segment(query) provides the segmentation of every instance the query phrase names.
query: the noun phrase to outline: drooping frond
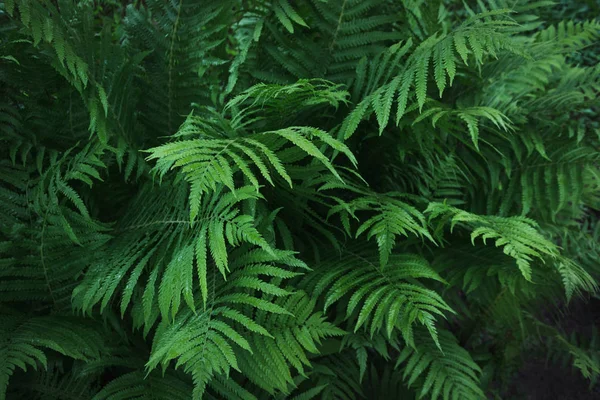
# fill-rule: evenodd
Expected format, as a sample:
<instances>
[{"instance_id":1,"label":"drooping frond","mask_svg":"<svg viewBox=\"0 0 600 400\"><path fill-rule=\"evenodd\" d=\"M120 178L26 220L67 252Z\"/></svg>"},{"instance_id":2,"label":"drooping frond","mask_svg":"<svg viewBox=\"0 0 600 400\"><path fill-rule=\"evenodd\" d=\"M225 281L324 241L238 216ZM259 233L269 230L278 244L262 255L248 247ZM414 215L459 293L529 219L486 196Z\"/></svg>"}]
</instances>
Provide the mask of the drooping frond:
<instances>
[{"instance_id":1,"label":"drooping frond","mask_svg":"<svg viewBox=\"0 0 600 400\"><path fill-rule=\"evenodd\" d=\"M262 178L272 184L273 180L270 169L274 169L281 177L291 185L291 180L280 157L269 145L279 150L287 141L321 162L336 174L335 170L326 156L311 142L309 138L325 138L324 141L333 140L326 132L311 127L292 127L279 130L231 139L195 139L167 144L151 150L152 154L148 159L158 159L156 170L162 175L172 168L181 168L191 186L190 201L192 208L191 221L195 219L198 207L204 193L216 190L217 185L224 185L235 192L234 173L240 171L258 190L259 184L256 174L251 171L250 165L256 165ZM201 129L194 130L193 122L189 120L183 128L187 134L202 134Z\"/></svg>"},{"instance_id":2,"label":"drooping frond","mask_svg":"<svg viewBox=\"0 0 600 400\"><path fill-rule=\"evenodd\" d=\"M60 6L51 1L10 0L5 3L5 10L12 16L18 16L24 30L31 39L31 44L36 47L49 49L50 51L40 51L43 55L44 61L53 66L58 72L78 93L85 106L89 119L89 131L97 134L99 139L104 143L108 142L112 129L112 122L108 114L109 104L107 89L103 83L103 77L93 64L93 56L84 48L87 44L85 38L95 34L92 29L93 12L91 3L81 3L76 7Z\"/></svg>"},{"instance_id":3,"label":"drooping frond","mask_svg":"<svg viewBox=\"0 0 600 400\"><path fill-rule=\"evenodd\" d=\"M403 117L414 92L418 106L421 110L427 97L429 65L433 64L433 75L441 97L447 84L452 85L457 72L457 66L461 62L468 66L471 53L475 59L476 64L481 65L484 61L484 56L494 56L502 50L518 51L518 45L510 40L510 36L502 28L514 24L508 19L502 17L503 12L491 12L479 14L469 19L453 32L447 35L434 35L425 40L408 56L401 71L390 80L363 98L345 120L341 132L342 137L349 138L356 130L360 122L373 112L376 116L380 134L388 124L393 102L397 102L396 123ZM404 54L407 50L400 48L399 54Z\"/></svg>"},{"instance_id":4,"label":"drooping frond","mask_svg":"<svg viewBox=\"0 0 600 400\"><path fill-rule=\"evenodd\" d=\"M275 318L268 318L268 311L260 310L255 313L254 319L264 326L269 335L265 336L256 331L249 336L249 342L253 351L252 355L246 354L240 360L240 369L249 379L269 393L274 393L278 390L283 392L287 391L289 385L294 385L292 367L302 376L306 376L308 369L312 367L309 357L313 354L318 354L322 340L328 337L343 335L345 332L329 322L321 313L314 311L316 301L303 292L299 291L287 297L278 299L275 303L288 312L279 315Z\"/></svg>"},{"instance_id":5,"label":"drooping frond","mask_svg":"<svg viewBox=\"0 0 600 400\"><path fill-rule=\"evenodd\" d=\"M100 356L103 340L99 331L80 322L73 318L56 316L38 317L29 318L18 314L6 314L1 317L0 340L0 399L5 400L10 377L17 368L26 371L30 368L47 367L47 354L41 349L54 351L71 358L84 360Z\"/></svg>"},{"instance_id":6,"label":"drooping frond","mask_svg":"<svg viewBox=\"0 0 600 400\"><path fill-rule=\"evenodd\" d=\"M536 229L536 223L532 220L522 217L516 217L506 218L490 216L481 216L439 203L430 203L426 212L431 219L441 218L440 229L449 221L452 230L458 224L464 224L472 230L471 235L472 242L480 236L484 242L488 239L494 239L497 247L502 246L504 253L515 259L518 266L525 279L531 279L531 262L535 259L541 260L546 257L557 258L559 254L557 246L542 236Z\"/></svg>"},{"instance_id":7,"label":"drooping frond","mask_svg":"<svg viewBox=\"0 0 600 400\"><path fill-rule=\"evenodd\" d=\"M226 282L218 282L218 276L213 272L210 277L209 283L211 290L209 301L204 310L195 311L187 309L178 314L173 322L165 318L158 326L153 342L152 351L147 367L150 371L160 365L166 367L173 360L177 360L177 365L183 365L185 371L191 375L194 381L194 398L200 398L215 374L228 375L231 369L239 371L243 368L237 359L248 356L240 353L261 351L247 337L247 331L260 336L277 338L277 332L270 333L271 327L260 318L253 318L252 312L263 312L263 318L288 315L293 316L291 312L274 299L288 297L292 293L274 284L284 279L296 276L295 272L273 265L273 257L261 250L248 253L238 252L236 261L232 266L233 271ZM320 335L337 334L338 330L331 326L323 325L324 332ZM321 331L316 328L311 335ZM303 265L298 262L290 264ZM294 360L289 361L293 366ZM291 357L286 351L286 356Z\"/></svg>"},{"instance_id":8,"label":"drooping frond","mask_svg":"<svg viewBox=\"0 0 600 400\"><path fill-rule=\"evenodd\" d=\"M451 231L457 224L463 224L471 230L471 242L474 243L475 239L481 238L485 244L486 240L491 239L495 240L496 247L502 246L504 254L514 258L519 269L524 278L531 281L532 277L532 263L536 261L544 262L549 260L562 277L568 299L576 291L582 290L594 292L598 289L595 281L588 273L572 261L564 257L560 253L557 245L540 234L535 221L522 217L511 217L483 216L477 215L440 203L430 203L426 212L430 219L440 218L437 229L443 228L446 223L450 223Z\"/></svg>"},{"instance_id":9,"label":"drooping frond","mask_svg":"<svg viewBox=\"0 0 600 400\"><path fill-rule=\"evenodd\" d=\"M440 398L445 400L450 399L484 399L485 396L479 385L480 367L474 362L469 353L458 344L455 337L448 331L443 330L439 332L439 347L426 336L420 336L415 349L406 346L399 355L396 365L402 365L403 371L403 376L409 387L418 386L419 397L427 396L434 400Z\"/></svg>"},{"instance_id":10,"label":"drooping frond","mask_svg":"<svg viewBox=\"0 0 600 400\"><path fill-rule=\"evenodd\" d=\"M341 256L322 261L320 267L305 283L314 296L323 296L325 309L344 299L345 316L356 333L362 325L372 335L384 329L389 337L396 328L401 332L405 341L411 345L414 340L413 325L418 324L425 325L433 338L437 341L436 318L440 316L445 317L444 312L453 312L437 293L421 284L417 279L431 279L435 281L443 282L442 278L427 264L426 260L414 255L390 255L387 264L382 267L370 254L360 250L346 249Z\"/></svg>"},{"instance_id":11,"label":"drooping frond","mask_svg":"<svg viewBox=\"0 0 600 400\"><path fill-rule=\"evenodd\" d=\"M193 228L186 216L186 187L182 184L175 192L165 193L164 189L158 190L147 187L138 198L137 202L146 202L149 196L154 196L152 207L147 207L143 216L136 212L123 219L123 225L116 228L122 234L104 247L105 257L90 267L82 283L73 292L74 306L84 311L89 311L98 303L102 310L110 303L116 293L121 293L120 311L124 314L134 296L147 279L143 295L145 324L150 323L154 305L156 301L163 318L174 317L178 312L182 298L193 311L196 307L195 292L198 283L203 303L207 301L209 290L207 276L213 265L225 279L230 269L229 246L236 247L246 243L256 245L271 255L273 260L280 259L284 262L289 262L289 255L274 251L257 230L250 215L241 214L238 204L248 199L256 199L257 195L252 187L243 187L234 193L218 196L222 188L211 197L204 198L199 211L200 228ZM136 210L142 205L133 203L132 209Z\"/></svg>"},{"instance_id":12,"label":"drooping frond","mask_svg":"<svg viewBox=\"0 0 600 400\"><path fill-rule=\"evenodd\" d=\"M537 326L544 331L549 351L548 358L552 359L552 361L560 363L566 366L570 364L575 368L579 370L584 377L590 380L590 386L594 385L600 375L600 351L598 347L598 333L595 327L592 332L590 342L586 342L574 334L568 336L560 332L555 328L536 320Z\"/></svg>"},{"instance_id":13,"label":"drooping frond","mask_svg":"<svg viewBox=\"0 0 600 400\"><path fill-rule=\"evenodd\" d=\"M356 215L357 211L364 213L371 212L376 214L363 221L356 231L357 237L368 231L366 239L376 238L380 256L380 267L385 267L396 243L396 236L402 235L406 236L413 235L427 238L433 241L427 229L425 217L415 208L397 198L393 192L389 194L369 194L331 208L329 215L339 213L343 224L350 230L350 215L355 219L360 220Z\"/></svg>"},{"instance_id":14,"label":"drooping frond","mask_svg":"<svg viewBox=\"0 0 600 400\"><path fill-rule=\"evenodd\" d=\"M413 124L418 123L427 118L431 118L433 127L437 123L452 120L465 124L468 130L471 140L477 149L479 142L480 121L489 121L497 128L507 132L510 129L511 123L509 119L499 111L490 107L475 106L477 107L467 107L454 110L445 109L441 107L432 107L423 112L419 117L414 120Z\"/></svg>"},{"instance_id":15,"label":"drooping frond","mask_svg":"<svg viewBox=\"0 0 600 400\"><path fill-rule=\"evenodd\" d=\"M510 398L517 379L545 361L562 376L571 369L595 386L600 372L597 336L593 327L600 269L600 178L598 158L600 146L600 27L596 2L505 0L252 0L154 0L132 1L0 0L0 399L165 399L252 400L465 399ZM580 392L570 383L557 382L573 398Z\"/></svg>"}]
</instances>

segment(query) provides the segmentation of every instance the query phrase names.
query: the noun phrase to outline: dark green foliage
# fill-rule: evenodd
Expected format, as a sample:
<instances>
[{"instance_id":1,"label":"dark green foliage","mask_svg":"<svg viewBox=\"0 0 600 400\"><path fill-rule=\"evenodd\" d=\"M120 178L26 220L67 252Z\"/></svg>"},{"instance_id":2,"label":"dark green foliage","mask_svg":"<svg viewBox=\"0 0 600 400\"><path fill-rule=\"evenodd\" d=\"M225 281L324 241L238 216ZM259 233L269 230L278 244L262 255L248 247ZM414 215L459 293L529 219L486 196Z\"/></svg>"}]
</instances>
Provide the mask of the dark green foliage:
<instances>
[{"instance_id":1,"label":"dark green foliage","mask_svg":"<svg viewBox=\"0 0 600 400\"><path fill-rule=\"evenodd\" d=\"M597 330L568 324L569 306L597 296L599 271L600 151L600 67L598 7L590 0L577 7L568 2L488 0L359 0L144 1L0 0L0 400L7 399L445 399L501 398L522 364L536 354L563 368L573 367L595 387L600 371Z\"/></svg>"}]
</instances>

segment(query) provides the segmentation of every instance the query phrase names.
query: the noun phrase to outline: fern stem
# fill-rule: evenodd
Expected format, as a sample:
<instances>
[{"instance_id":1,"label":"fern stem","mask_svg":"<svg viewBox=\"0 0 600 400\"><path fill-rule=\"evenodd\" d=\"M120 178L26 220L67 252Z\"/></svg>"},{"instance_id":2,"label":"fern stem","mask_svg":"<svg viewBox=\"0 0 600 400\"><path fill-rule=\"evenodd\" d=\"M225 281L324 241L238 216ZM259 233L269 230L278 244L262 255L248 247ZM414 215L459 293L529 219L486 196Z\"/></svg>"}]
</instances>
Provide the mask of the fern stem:
<instances>
[{"instance_id":1,"label":"fern stem","mask_svg":"<svg viewBox=\"0 0 600 400\"><path fill-rule=\"evenodd\" d=\"M47 207L44 217L44 220L42 224L41 236L40 251L40 256L45 280L51 297L54 305L56 305L56 299L53 292L49 279L48 275L48 271L44 259L44 238L46 227L47 216L49 211Z\"/></svg>"},{"instance_id":2,"label":"fern stem","mask_svg":"<svg viewBox=\"0 0 600 400\"><path fill-rule=\"evenodd\" d=\"M132 225L120 230L116 231L116 233L120 233L126 231L147 227L149 226L163 224L161 225L178 224L185 224L190 225L190 220L160 220L158 221L154 221L142 224ZM225 221L228 219L217 216L212 215L202 218L198 218L197 221L203 221L211 219Z\"/></svg>"},{"instance_id":3,"label":"fern stem","mask_svg":"<svg viewBox=\"0 0 600 400\"><path fill-rule=\"evenodd\" d=\"M212 321L212 313L214 309L214 302L216 291L215 280L216 282L215 273L215 269L213 266L212 273L213 271L212 282L212 297L213 301L211 301L210 307L207 314L208 321L205 325L205 329L203 335L201 347L201 351L202 355L199 359L208 361L205 355L207 347L206 345L208 338L208 334L210 330L210 326Z\"/></svg>"},{"instance_id":4,"label":"fern stem","mask_svg":"<svg viewBox=\"0 0 600 400\"><path fill-rule=\"evenodd\" d=\"M513 168L513 171L517 171L526 170L533 168L545 167L563 165L585 165L590 164L590 160L584 160L580 161L562 161L542 163L520 166Z\"/></svg>"},{"instance_id":5,"label":"fern stem","mask_svg":"<svg viewBox=\"0 0 600 400\"><path fill-rule=\"evenodd\" d=\"M331 53L333 50L342 22L344 15L347 0L344 0L341 7L340 13L335 31L331 42L329 46L329 52Z\"/></svg>"},{"instance_id":6,"label":"fern stem","mask_svg":"<svg viewBox=\"0 0 600 400\"><path fill-rule=\"evenodd\" d=\"M190 220L162 220L158 221L154 221L142 224L133 225L121 230L117 231L118 232L122 232L135 229L142 228L154 225L163 224L165 225L170 224L190 224Z\"/></svg>"},{"instance_id":7,"label":"fern stem","mask_svg":"<svg viewBox=\"0 0 600 400\"><path fill-rule=\"evenodd\" d=\"M167 93L168 101L168 130L171 134L172 126L172 72L174 59L173 55L176 36L180 19L181 11L183 0L180 0L178 6L177 15L171 34L171 40L169 52L168 73L168 95Z\"/></svg>"}]
</instances>

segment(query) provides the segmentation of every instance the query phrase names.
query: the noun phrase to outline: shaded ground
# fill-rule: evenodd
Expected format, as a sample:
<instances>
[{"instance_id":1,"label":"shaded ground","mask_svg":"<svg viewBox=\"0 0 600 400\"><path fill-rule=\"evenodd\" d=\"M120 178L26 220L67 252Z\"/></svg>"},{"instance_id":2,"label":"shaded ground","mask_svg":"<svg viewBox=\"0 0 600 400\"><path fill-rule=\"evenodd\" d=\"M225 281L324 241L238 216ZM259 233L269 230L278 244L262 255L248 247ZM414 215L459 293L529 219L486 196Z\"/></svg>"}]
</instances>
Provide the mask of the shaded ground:
<instances>
[{"instance_id":1,"label":"shaded ground","mask_svg":"<svg viewBox=\"0 0 600 400\"><path fill-rule=\"evenodd\" d=\"M503 398L513 400L600 400L600 385L596 385L591 391L589 388L589 382L580 374L576 371L566 370L558 366L548 365L542 360L529 363L522 369L514 380L514 384Z\"/></svg>"},{"instance_id":2,"label":"shaded ground","mask_svg":"<svg viewBox=\"0 0 600 400\"><path fill-rule=\"evenodd\" d=\"M590 381L584 378L579 371L574 368L565 367L555 364L547 364L543 357L533 357L523 367L514 378L511 386L503 398L507 400L600 400L600 382L591 389L589 387ZM590 338L593 327L600 328L600 298L591 298L586 300L574 301L567 308L568 312L560 318L560 325L568 334L575 333L580 337ZM552 324L552 317L545 322Z\"/></svg>"}]
</instances>

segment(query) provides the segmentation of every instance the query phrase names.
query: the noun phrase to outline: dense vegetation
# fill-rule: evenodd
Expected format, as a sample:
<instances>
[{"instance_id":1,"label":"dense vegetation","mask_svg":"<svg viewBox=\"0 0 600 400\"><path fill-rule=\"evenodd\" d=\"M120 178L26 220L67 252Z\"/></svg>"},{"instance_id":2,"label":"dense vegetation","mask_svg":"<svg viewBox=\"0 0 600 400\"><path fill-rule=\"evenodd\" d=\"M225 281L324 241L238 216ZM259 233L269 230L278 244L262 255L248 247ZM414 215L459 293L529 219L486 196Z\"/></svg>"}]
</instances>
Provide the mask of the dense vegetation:
<instances>
[{"instance_id":1,"label":"dense vegetation","mask_svg":"<svg viewBox=\"0 0 600 400\"><path fill-rule=\"evenodd\" d=\"M591 391L600 372L600 347L593 324L573 323L569 313L595 300L600 269L600 168L599 61L600 7L594 0L556 3L544 0L218 0L144 0L140 1L0 0L0 399L461 399L505 398L520 368L534 357L589 378Z\"/></svg>"}]
</instances>

